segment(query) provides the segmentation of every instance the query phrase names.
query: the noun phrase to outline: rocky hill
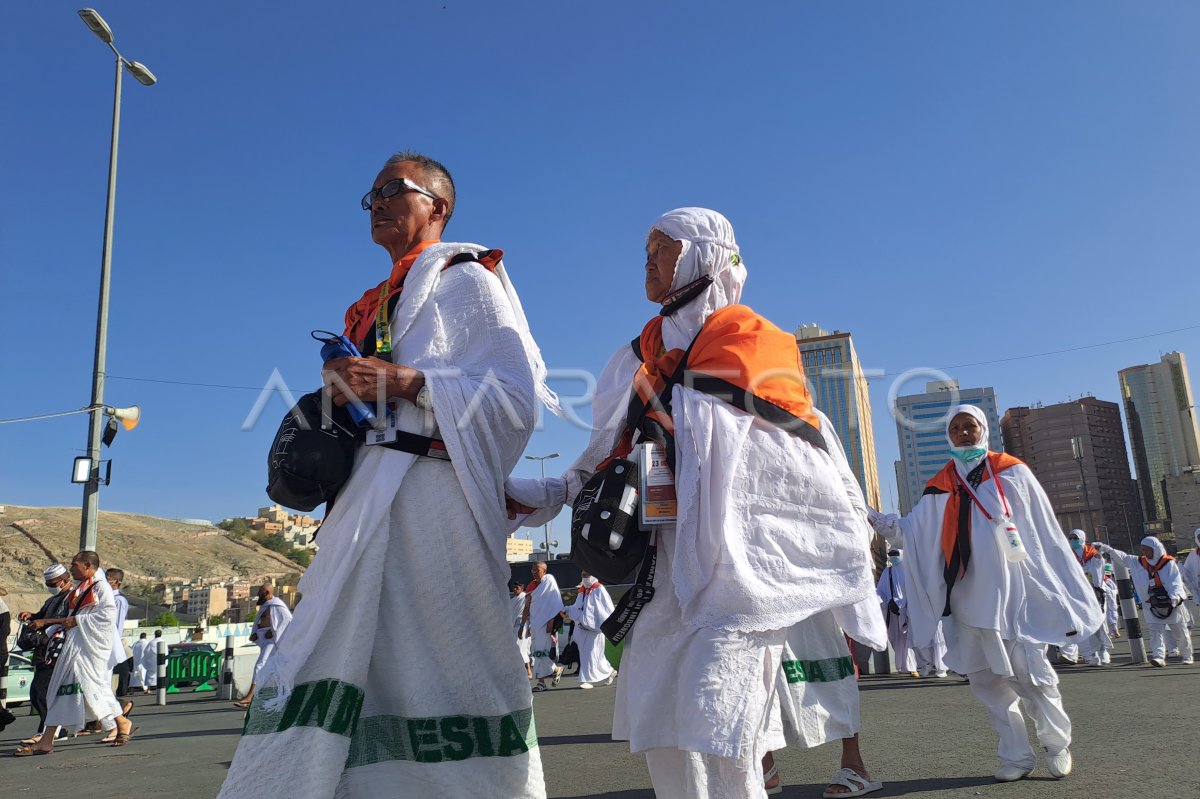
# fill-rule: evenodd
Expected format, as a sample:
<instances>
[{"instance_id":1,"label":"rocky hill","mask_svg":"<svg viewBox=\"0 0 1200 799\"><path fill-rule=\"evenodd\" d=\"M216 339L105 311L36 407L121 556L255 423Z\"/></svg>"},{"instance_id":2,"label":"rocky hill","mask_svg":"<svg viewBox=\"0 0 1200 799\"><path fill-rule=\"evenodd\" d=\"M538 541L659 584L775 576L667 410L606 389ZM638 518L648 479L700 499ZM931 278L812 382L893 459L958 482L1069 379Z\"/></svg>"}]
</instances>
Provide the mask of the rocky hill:
<instances>
[{"instance_id":1,"label":"rocky hill","mask_svg":"<svg viewBox=\"0 0 1200 799\"><path fill-rule=\"evenodd\" d=\"M118 566L126 572L126 581L136 586L170 581L184 582L206 577L254 580L304 571L299 565L246 539L234 540L217 528L140 515L102 511L99 516L98 549L103 566ZM66 564L79 546L80 508L43 508L6 505L0 517L0 584L10 592L5 602L15 611L38 608L47 596L41 573L54 560Z\"/></svg>"}]
</instances>

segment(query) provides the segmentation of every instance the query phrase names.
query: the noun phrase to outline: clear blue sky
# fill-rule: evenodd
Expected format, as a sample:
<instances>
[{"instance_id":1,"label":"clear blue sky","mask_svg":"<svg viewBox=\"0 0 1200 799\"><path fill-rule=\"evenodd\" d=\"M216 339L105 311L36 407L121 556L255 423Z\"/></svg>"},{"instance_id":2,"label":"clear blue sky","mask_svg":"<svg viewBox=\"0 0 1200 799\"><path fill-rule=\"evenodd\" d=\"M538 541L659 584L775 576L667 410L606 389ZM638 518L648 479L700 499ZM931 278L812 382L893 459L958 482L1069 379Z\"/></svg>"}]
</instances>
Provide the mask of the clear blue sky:
<instances>
[{"instance_id":1,"label":"clear blue sky","mask_svg":"<svg viewBox=\"0 0 1200 799\"><path fill-rule=\"evenodd\" d=\"M460 203L446 237L501 247L550 366L594 371L656 311L642 296L643 236L654 217L678 205L707 205L732 219L750 273L745 301L786 329L810 321L852 332L865 366L889 372L990 361L1192 326L1191 330L1065 354L949 370L966 385L993 385L1001 408L1091 393L1117 400L1116 370L1176 349L1200 360L1200 224L1199 7L1186 2L844 2L606 2L151 3L110 0L99 5L125 55L149 65L161 82L150 89L125 79L106 402L142 405L145 421L111 447L114 481L100 493L102 509L213 519L249 513L265 503L265 453L284 405L276 400L255 430L240 431L257 392L142 381L262 386L274 369L301 391L318 384L318 354L309 329L337 327L347 304L388 273L387 254L372 244L359 200L388 154L405 147L426 151L452 168ZM6 4L0 164L0 334L4 348L0 419L71 409L88 404L112 97L112 58L76 16L77 3ZM74 506L82 491L68 482L71 459L85 448L85 416L0 427L0 502ZM883 378L871 384L885 505L893 498L896 439ZM529 453L578 453L585 434L553 420L533 438Z\"/></svg>"}]
</instances>

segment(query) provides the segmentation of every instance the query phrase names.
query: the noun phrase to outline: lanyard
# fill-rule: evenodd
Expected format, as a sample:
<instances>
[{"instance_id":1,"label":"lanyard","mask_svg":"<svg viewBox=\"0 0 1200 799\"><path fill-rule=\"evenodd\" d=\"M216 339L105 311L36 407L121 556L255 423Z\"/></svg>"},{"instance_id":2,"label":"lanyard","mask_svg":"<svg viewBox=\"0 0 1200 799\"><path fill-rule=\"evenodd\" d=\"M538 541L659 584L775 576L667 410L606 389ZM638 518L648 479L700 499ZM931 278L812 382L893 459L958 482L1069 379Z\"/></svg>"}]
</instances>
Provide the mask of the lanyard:
<instances>
[{"instance_id":1,"label":"lanyard","mask_svg":"<svg viewBox=\"0 0 1200 799\"><path fill-rule=\"evenodd\" d=\"M1003 511L1005 515L1012 516L1002 487L996 475L992 470L989 459L986 463L986 469L997 489L1002 505ZM959 483L969 494L976 505L989 521L993 520L993 516L988 512L978 497L971 488L969 484L959 476L956 468L955 476Z\"/></svg>"},{"instance_id":2,"label":"lanyard","mask_svg":"<svg viewBox=\"0 0 1200 799\"><path fill-rule=\"evenodd\" d=\"M375 327L376 347L376 353L383 354L389 354L392 349L391 343L390 322L388 318L388 297L390 293L390 279L381 287L378 307L376 313Z\"/></svg>"}]
</instances>

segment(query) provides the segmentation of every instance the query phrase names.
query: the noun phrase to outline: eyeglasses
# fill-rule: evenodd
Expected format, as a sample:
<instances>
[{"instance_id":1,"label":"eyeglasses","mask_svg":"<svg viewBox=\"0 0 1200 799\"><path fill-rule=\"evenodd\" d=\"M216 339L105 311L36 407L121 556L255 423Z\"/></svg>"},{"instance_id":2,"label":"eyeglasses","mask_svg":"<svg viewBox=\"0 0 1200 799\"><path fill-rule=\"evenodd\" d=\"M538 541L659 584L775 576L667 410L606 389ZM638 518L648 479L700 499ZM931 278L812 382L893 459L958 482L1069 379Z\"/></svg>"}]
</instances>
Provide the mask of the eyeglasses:
<instances>
[{"instance_id":1,"label":"eyeglasses","mask_svg":"<svg viewBox=\"0 0 1200 799\"><path fill-rule=\"evenodd\" d=\"M387 199L403 192L417 192L435 200L442 199L428 190L420 186L407 178L390 180L380 187L367 192L362 199L361 204L362 210L369 210L377 198Z\"/></svg>"}]
</instances>

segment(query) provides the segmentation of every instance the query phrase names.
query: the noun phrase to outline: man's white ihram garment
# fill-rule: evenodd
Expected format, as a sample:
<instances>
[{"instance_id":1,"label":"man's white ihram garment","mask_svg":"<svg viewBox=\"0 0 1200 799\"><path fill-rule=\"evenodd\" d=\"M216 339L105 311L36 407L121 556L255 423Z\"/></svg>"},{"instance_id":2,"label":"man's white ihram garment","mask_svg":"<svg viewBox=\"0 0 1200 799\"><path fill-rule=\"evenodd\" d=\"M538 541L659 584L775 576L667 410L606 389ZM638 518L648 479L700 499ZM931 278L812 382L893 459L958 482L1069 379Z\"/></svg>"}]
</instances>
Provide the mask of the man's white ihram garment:
<instances>
[{"instance_id":1,"label":"man's white ihram garment","mask_svg":"<svg viewBox=\"0 0 1200 799\"><path fill-rule=\"evenodd\" d=\"M898 562L887 567L881 575L876 590L886 621L888 638L894 652L897 671L906 673L917 671L915 652L909 645L907 603L905 596L903 565ZM893 601L900 613L892 613L889 606Z\"/></svg>"},{"instance_id":2,"label":"man's white ihram garment","mask_svg":"<svg viewBox=\"0 0 1200 799\"><path fill-rule=\"evenodd\" d=\"M141 688L146 687L151 683L148 680L144 660L144 653L149 643L146 639L140 638L133 643L131 647L133 654L133 667L131 672L130 683L130 688Z\"/></svg>"},{"instance_id":3,"label":"man's white ihram garment","mask_svg":"<svg viewBox=\"0 0 1200 799\"><path fill-rule=\"evenodd\" d=\"M950 493L926 493L907 517L873 516L877 531L894 538L902 536L907 579L910 644L927 647L933 639L940 619L947 644L946 664L969 677L973 692L984 706L1000 739L999 756L1002 765L1030 770L1036 763L1019 705L1023 701L1035 720L1039 742L1053 754L1069 747L1072 726L1062 706L1057 677L1045 657L1046 644L1062 645L1089 635L1103 623L1103 615L1058 524L1049 500L1028 467L1019 463L980 483L974 493L994 517L1003 506L995 485L999 480L1028 557L1016 563L1006 561L990 520L970 498L971 554L966 570L952 587L950 616L941 617L946 603L945 560L942 548L943 517ZM982 429L981 442L988 441L987 417L976 406L959 405L946 414L947 426L961 412L975 417ZM984 460L983 456L965 464L956 459L953 464L962 481Z\"/></svg>"},{"instance_id":4,"label":"man's white ihram garment","mask_svg":"<svg viewBox=\"0 0 1200 799\"><path fill-rule=\"evenodd\" d=\"M322 526L320 551L298 586L304 597L268 665L220 797L293 797L298 785L311 799L389 795L545 797L528 684L512 663L518 656L505 597L508 574L503 479L518 460L531 433L538 398L556 407L544 383L545 369L503 264L492 273L473 262L442 269L453 255L485 249L476 245L441 243L426 248L414 263L392 318L393 360L423 371L434 409L430 414L405 401L398 402L399 427L442 437L452 461L439 461L379 447L360 447L352 474ZM413 589L413 585L475 585L478 601L471 614L452 614L440 595ZM460 662L462 638L472 641L474 670L468 681L444 664ZM362 641L373 641L372 652L362 652ZM465 635L446 635L452 625Z\"/></svg>"},{"instance_id":5,"label":"man's white ihram garment","mask_svg":"<svg viewBox=\"0 0 1200 799\"><path fill-rule=\"evenodd\" d=\"M677 455L676 482L679 512L678 523L659 528L656 593L625 640L612 737L629 741L632 752L645 751L655 788L662 796L704 795L759 796L763 790L758 758L762 757L787 628L817 613L865 601L872 594L868 552L860 540L861 520L856 519L835 463L829 454L716 398L680 384L671 393ZM654 226L683 245L671 291L675 291L707 273L714 281L703 294L666 319L661 330L666 349L687 348L711 312L739 301L745 274L728 220L705 209L679 209L662 217ZM572 499L617 442L638 361L627 343L612 357L599 379L593 404L593 432L588 447L562 477L545 480L508 480L508 494L521 503L544 510L526 517L524 525L538 525Z\"/></svg>"},{"instance_id":6,"label":"man's white ihram garment","mask_svg":"<svg viewBox=\"0 0 1200 799\"><path fill-rule=\"evenodd\" d=\"M66 632L64 643L47 689L48 707L45 726L59 726L75 732L90 720L98 719L106 731L115 727L115 717L122 713L112 689L112 669L119 661L113 647L113 633L117 611L112 588L98 571L92 591L96 602L84 606L76 615L77 625Z\"/></svg>"},{"instance_id":7,"label":"man's white ihram garment","mask_svg":"<svg viewBox=\"0 0 1200 799\"><path fill-rule=\"evenodd\" d=\"M600 628L603 623L614 610L613 602L606 589L593 577L589 577L590 583L584 582L572 605L565 608L568 615L576 624L572 636L579 650L579 662L578 677L581 684L593 684L607 679L614 670L605 655L605 640Z\"/></svg>"},{"instance_id":8,"label":"man's white ihram garment","mask_svg":"<svg viewBox=\"0 0 1200 799\"><path fill-rule=\"evenodd\" d=\"M1187 593L1181 571L1174 559L1170 561L1157 573L1170 598L1179 603L1166 618L1160 618L1151 611L1149 601L1150 590L1155 584L1154 578L1142 564L1139 556L1123 552L1098 542L1095 547L1109 554L1113 561L1120 563L1130 570L1135 589L1142 601L1144 618L1149 632L1152 659L1164 660L1167 653L1166 635L1169 631L1178 643L1189 648L1185 651L1181 648L1181 656L1190 662L1193 658L1190 642L1189 626L1192 620L1185 602ZM1139 543L1152 549L1153 553L1149 560L1151 566L1156 565L1167 553L1163 544L1156 536L1147 536Z\"/></svg>"},{"instance_id":9,"label":"man's white ihram garment","mask_svg":"<svg viewBox=\"0 0 1200 799\"><path fill-rule=\"evenodd\" d=\"M292 619L292 614L283 601L277 597L273 597L261 606L256 615L253 627L255 638L254 643L260 647L260 653L254 668L252 681L257 682L262 670L274 652L277 643ZM265 627L262 623L265 615L268 623ZM265 634L270 631L270 638Z\"/></svg>"},{"instance_id":10,"label":"man's white ihram garment","mask_svg":"<svg viewBox=\"0 0 1200 799\"><path fill-rule=\"evenodd\" d=\"M554 576L548 573L543 575L534 591L530 595L530 623L532 667L534 679L540 679L553 675L555 668L555 663L552 657L553 643L553 633L546 631L547 623L556 618L563 608L561 594Z\"/></svg>"}]
</instances>

